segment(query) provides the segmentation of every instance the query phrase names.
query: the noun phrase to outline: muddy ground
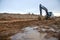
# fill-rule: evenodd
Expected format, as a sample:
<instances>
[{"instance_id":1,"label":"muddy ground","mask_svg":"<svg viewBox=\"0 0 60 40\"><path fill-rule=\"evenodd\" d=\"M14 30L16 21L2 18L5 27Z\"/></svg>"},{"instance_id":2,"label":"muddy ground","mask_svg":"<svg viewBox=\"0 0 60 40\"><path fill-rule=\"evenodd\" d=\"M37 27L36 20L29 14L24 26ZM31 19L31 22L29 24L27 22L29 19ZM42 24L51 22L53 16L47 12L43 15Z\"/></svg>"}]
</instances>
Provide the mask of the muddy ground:
<instances>
[{"instance_id":1,"label":"muddy ground","mask_svg":"<svg viewBox=\"0 0 60 40\"><path fill-rule=\"evenodd\" d=\"M26 20L28 21L24 20L22 22L19 18L19 20L12 20L8 21L4 20L2 21L1 19L0 24L0 40L10 40L10 37L16 34L17 33L18 33L23 30L20 29L22 29L29 26L31 27L34 26L32 27L37 26L38 26L37 30L38 28L39 32L46 33L44 32L48 33L47 37L52 37L52 36L58 38L60 40L60 18L58 16L58 18L47 20L34 20L36 19L32 20ZM49 29L52 28L51 30ZM48 35L49 35L50 36L48 36Z\"/></svg>"},{"instance_id":2,"label":"muddy ground","mask_svg":"<svg viewBox=\"0 0 60 40\"><path fill-rule=\"evenodd\" d=\"M60 28L60 21L58 20L59 21L47 20L42 21L38 20L33 20L29 21L20 21L8 22L0 23L0 39L4 40L8 40L10 36L11 36L19 32L20 32L21 29L28 26L39 26L39 28L44 28L47 29L51 27L58 31L60 31L59 30ZM53 32L51 31L52 36L58 37L58 33L60 32L57 33L57 31L55 35L55 32ZM47 30L46 32L50 33L51 32ZM41 29L39 29L39 30L40 30ZM49 35L49 34L48 33L48 35ZM60 34L59 33L59 35L60 35Z\"/></svg>"}]
</instances>

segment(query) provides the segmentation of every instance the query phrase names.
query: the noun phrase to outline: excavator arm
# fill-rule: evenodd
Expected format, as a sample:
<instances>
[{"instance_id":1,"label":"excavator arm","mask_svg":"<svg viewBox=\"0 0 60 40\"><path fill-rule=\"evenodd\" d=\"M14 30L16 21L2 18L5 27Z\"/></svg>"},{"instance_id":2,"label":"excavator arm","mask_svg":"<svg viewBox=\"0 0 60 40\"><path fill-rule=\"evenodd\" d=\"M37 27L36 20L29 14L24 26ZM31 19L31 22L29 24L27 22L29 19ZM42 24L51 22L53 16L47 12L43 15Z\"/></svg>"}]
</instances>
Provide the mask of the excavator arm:
<instances>
[{"instance_id":1,"label":"excavator arm","mask_svg":"<svg viewBox=\"0 0 60 40\"><path fill-rule=\"evenodd\" d=\"M48 12L48 9L42 5L40 3L39 7L40 13L41 18L42 16L42 9L45 10L46 14L46 19L50 18L50 17L52 14L52 12Z\"/></svg>"}]
</instances>

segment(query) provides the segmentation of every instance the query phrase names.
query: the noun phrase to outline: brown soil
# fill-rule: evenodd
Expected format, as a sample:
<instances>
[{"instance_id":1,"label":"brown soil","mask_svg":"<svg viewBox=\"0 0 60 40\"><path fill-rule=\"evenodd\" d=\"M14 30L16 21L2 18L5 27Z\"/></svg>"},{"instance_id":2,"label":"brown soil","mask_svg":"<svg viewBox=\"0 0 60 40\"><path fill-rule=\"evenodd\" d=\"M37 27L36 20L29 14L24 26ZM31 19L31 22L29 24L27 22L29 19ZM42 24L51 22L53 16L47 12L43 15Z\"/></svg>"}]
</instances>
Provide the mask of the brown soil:
<instances>
[{"instance_id":1,"label":"brown soil","mask_svg":"<svg viewBox=\"0 0 60 40\"><path fill-rule=\"evenodd\" d=\"M58 18L47 20L39 20L37 19L36 21L34 17L34 20L29 20L31 19L27 20L23 20L23 18L21 22L21 19L15 20L17 19L9 20L8 21L3 19L3 22L1 18L0 25L0 39L2 40L6 40L11 36L17 33L23 28L29 26L37 26L41 27L41 25L50 27L52 25L56 25L60 30L60 17L56 17ZM60 35L60 34L59 33L59 35ZM59 38L60 38L60 37L59 36Z\"/></svg>"}]
</instances>

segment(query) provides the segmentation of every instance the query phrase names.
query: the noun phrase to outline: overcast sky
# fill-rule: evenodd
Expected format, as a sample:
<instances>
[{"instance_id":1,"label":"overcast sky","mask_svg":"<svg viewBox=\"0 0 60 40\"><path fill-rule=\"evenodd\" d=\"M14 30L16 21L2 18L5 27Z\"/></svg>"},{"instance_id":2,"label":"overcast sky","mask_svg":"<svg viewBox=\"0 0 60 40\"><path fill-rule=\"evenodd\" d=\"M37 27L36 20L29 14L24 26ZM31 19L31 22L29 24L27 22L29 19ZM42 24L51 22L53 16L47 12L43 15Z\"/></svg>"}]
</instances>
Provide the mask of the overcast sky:
<instances>
[{"instance_id":1,"label":"overcast sky","mask_svg":"<svg viewBox=\"0 0 60 40\"><path fill-rule=\"evenodd\" d=\"M27 13L28 12L35 13L39 13L39 4L41 4L45 6L49 11L56 12L60 12L60 0L0 0L0 12L23 12Z\"/></svg>"}]
</instances>

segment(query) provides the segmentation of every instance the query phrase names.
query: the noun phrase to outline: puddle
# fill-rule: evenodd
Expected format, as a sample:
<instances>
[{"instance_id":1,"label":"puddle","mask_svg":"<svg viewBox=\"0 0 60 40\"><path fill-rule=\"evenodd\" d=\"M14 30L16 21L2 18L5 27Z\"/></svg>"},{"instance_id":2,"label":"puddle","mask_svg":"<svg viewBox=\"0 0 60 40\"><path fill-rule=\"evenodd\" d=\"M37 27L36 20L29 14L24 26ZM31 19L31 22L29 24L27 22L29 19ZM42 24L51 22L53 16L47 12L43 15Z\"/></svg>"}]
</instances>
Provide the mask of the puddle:
<instances>
[{"instance_id":1,"label":"puddle","mask_svg":"<svg viewBox=\"0 0 60 40\"><path fill-rule=\"evenodd\" d=\"M21 32L14 35L10 37L11 39L12 40L57 40L57 38L51 37L47 39L44 37L48 34L46 33L41 33L36 29L39 27L28 27L21 29L25 32Z\"/></svg>"}]
</instances>

